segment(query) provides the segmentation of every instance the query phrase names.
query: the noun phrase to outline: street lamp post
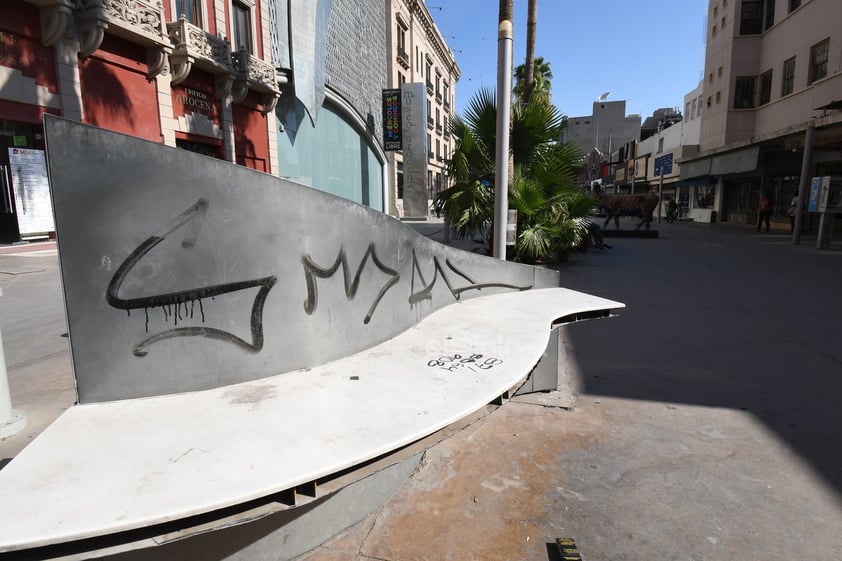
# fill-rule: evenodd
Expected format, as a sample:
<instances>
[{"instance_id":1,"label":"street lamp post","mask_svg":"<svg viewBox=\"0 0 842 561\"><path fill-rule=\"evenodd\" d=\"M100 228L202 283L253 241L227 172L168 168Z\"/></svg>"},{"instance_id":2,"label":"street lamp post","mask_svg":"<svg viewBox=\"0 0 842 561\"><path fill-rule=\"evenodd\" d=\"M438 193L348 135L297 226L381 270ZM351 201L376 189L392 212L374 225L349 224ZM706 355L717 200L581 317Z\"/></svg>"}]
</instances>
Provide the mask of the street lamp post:
<instances>
[{"instance_id":1,"label":"street lamp post","mask_svg":"<svg viewBox=\"0 0 842 561\"><path fill-rule=\"evenodd\" d=\"M508 205L508 176L509 128L511 101L512 60L513 27L511 21L505 19L499 23L498 32L498 70L497 93L496 154L494 220L493 243L493 256L501 260L506 260L506 240Z\"/></svg>"}]
</instances>

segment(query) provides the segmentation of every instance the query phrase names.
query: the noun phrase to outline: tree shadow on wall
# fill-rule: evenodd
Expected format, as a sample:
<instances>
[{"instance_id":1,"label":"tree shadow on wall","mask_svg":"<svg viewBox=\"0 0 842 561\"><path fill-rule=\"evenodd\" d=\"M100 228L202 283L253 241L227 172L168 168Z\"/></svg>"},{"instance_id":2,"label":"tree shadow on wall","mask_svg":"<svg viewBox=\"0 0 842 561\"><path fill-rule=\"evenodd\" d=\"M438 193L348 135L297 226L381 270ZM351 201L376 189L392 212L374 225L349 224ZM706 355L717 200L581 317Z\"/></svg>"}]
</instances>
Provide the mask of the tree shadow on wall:
<instances>
[{"instance_id":1,"label":"tree shadow on wall","mask_svg":"<svg viewBox=\"0 0 842 561\"><path fill-rule=\"evenodd\" d=\"M134 108L125 85L120 81L114 71L98 59L89 58L80 65L80 74L82 85L82 96L86 123L114 130L114 123L123 122L134 129L135 123Z\"/></svg>"}]
</instances>

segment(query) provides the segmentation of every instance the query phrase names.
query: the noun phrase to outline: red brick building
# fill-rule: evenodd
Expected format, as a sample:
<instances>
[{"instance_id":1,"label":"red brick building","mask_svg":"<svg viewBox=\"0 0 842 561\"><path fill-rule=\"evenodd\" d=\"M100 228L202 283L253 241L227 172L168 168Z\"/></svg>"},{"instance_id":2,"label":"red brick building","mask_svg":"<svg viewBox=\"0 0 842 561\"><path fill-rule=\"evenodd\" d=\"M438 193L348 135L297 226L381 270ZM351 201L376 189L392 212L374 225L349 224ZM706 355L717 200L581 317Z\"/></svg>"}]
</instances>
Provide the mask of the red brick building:
<instances>
[{"instance_id":1,"label":"red brick building","mask_svg":"<svg viewBox=\"0 0 842 561\"><path fill-rule=\"evenodd\" d=\"M42 234L46 224L32 213L43 215L50 199L37 158L44 147L42 114L50 113L149 140L203 153L269 173L277 173L277 142L274 109L279 93L271 52L268 0L5 0L0 7L0 215L0 243Z\"/></svg>"}]
</instances>

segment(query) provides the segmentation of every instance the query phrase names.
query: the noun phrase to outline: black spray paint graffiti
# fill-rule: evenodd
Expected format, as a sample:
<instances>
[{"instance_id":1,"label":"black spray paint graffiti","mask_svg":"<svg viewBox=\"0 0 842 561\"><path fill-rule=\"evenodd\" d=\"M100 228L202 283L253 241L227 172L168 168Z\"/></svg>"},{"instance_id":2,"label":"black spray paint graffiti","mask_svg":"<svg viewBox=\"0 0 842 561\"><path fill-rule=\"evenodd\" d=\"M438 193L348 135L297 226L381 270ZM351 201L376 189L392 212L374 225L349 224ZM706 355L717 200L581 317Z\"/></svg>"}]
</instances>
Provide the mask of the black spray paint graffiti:
<instances>
[{"instance_id":1,"label":"black spray paint graffiti","mask_svg":"<svg viewBox=\"0 0 842 561\"><path fill-rule=\"evenodd\" d=\"M341 265L343 271L343 275L346 297L350 300L354 299L359 288L360 278L369 257L378 269L391 277L381 288L369 309L364 319L364 323L368 324L379 303L388 290L400 280L400 274L395 270L384 265L377 256L374 244L372 241L363 257L352 279L344 247L341 247L338 255L332 266L326 269L314 263L309 255L303 255L301 259L304 267L307 287L307 299L304 303L305 312L310 315L314 312L318 304L318 289L316 281L316 277L325 279L333 276Z\"/></svg>"},{"instance_id":2,"label":"black spray paint graffiti","mask_svg":"<svg viewBox=\"0 0 842 561\"><path fill-rule=\"evenodd\" d=\"M470 370L476 373L477 369L482 370L489 370L503 363L503 361L493 357L487 357L482 354L473 353L467 354L464 355L460 354L444 355L428 361L427 366L445 370L449 372L456 372L462 369Z\"/></svg>"},{"instance_id":3,"label":"black spray paint graffiti","mask_svg":"<svg viewBox=\"0 0 842 561\"><path fill-rule=\"evenodd\" d=\"M263 308L269 292L278 279L274 276L159 294L139 298L125 299L119 297L119 290L130 272L146 254L177 230L185 228L181 248L189 250L194 247L203 223L209 202L202 198L162 229L160 233L147 238L123 261L109 283L106 295L107 302L113 307L127 311L143 309L146 314L146 329L148 334L148 309L159 307L164 311L165 319L172 317L176 326L188 314L192 319L197 301L203 322L206 318L201 300L256 287L260 287L252 305L250 325L252 341L248 342L227 331L208 327L182 327L168 330L146 338L135 346L133 353L140 357L145 356L150 345L160 341L176 337L191 337L196 336L230 342L250 352L259 352L263 346Z\"/></svg>"},{"instance_id":4,"label":"black spray paint graffiti","mask_svg":"<svg viewBox=\"0 0 842 561\"><path fill-rule=\"evenodd\" d=\"M439 274L449 290L456 300L460 300L462 293L471 290L481 290L485 288L505 288L522 291L531 289L533 285L523 286L517 286L504 283L489 282L485 283L478 283L466 274L455 267L449 260L445 258L445 263L450 270L472 284L461 287L454 287L440 263L438 257L434 257L434 275L429 285L425 279L416 256L415 250L413 248L413 272L411 282L411 288L409 300L410 306L425 300L432 299L432 290L437 281ZM415 281L416 273L423 288L415 292Z\"/></svg>"}]
</instances>

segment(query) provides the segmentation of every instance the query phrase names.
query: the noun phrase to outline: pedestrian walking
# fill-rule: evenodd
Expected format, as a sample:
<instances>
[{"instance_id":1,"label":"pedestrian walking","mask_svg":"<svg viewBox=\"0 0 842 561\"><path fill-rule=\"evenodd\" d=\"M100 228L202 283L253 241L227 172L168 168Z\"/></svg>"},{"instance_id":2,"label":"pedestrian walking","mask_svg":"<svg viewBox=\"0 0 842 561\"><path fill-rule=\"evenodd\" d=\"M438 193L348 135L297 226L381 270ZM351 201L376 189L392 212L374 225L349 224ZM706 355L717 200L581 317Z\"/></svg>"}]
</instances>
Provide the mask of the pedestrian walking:
<instances>
[{"instance_id":1,"label":"pedestrian walking","mask_svg":"<svg viewBox=\"0 0 842 561\"><path fill-rule=\"evenodd\" d=\"M773 204L768 192L762 195L759 202L758 222L756 231L760 231L762 226L765 224L765 229L766 233L770 233L770 221L773 211Z\"/></svg>"},{"instance_id":2,"label":"pedestrian walking","mask_svg":"<svg viewBox=\"0 0 842 561\"><path fill-rule=\"evenodd\" d=\"M791 201L789 208L788 213L790 217L791 229L791 233L793 233L795 229L796 218L798 211L798 198L800 192L796 191Z\"/></svg>"}]
</instances>

